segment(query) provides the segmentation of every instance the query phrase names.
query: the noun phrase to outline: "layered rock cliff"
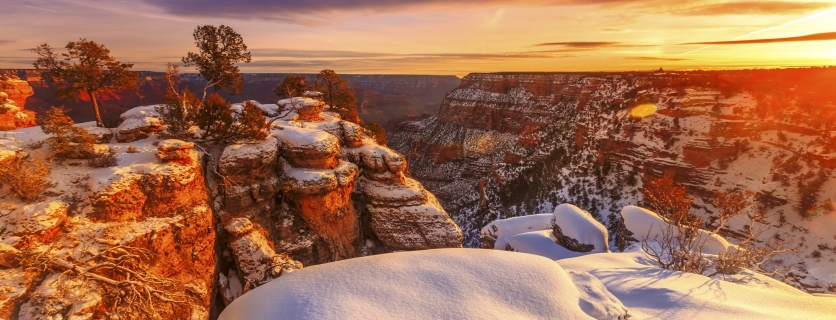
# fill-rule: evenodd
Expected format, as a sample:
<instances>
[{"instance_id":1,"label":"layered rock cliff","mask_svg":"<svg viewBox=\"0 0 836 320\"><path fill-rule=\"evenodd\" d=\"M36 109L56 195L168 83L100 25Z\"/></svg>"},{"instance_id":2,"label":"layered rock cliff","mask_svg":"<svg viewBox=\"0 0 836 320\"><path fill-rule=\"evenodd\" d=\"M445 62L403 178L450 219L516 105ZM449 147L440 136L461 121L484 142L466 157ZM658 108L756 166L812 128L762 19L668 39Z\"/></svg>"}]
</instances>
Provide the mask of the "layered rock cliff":
<instances>
[{"instance_id":1,"label":"layered rock cliff","mask_svg":"<svg viewBox=\"0 0 836 320\"><path fill-rule=\"evenodd\" d=\"M10 77L0 74L0 130L11 130L17 128L29 127L35 125L35 112L25 109L27 98L34 94L32 87L25 81L20 79L15 76Z\"/></svg>"},{"instance_id":2,"label":"layered rock cliff","mask_svg":"<svg viewBox=\"0 0 836 320\"><path fill-rule=\"evenodd\" d=\"M606 73L470 74L463 79L460 87L447 94L437 115L425 120L401 123L389 136L390 145L407 156L410 172L434 193L463 230L466 246L479 246L479 229L496 219L549 212L559 203L573 203L603 222L613 221L622 206L640 203L643 181L664 176L686 186L695 201L692 210L709 218L716 209L707 203L714 190L754 190L759 208L768 212L781 237L793 246L801 244L801 254L783 260L792 270L793 283L812 291L836 290L836 284L826 276L835 270L826 265L836 257L835 244L827 230L833 230L832 220L819 215L834 215L829 199L836 199L836 179L829 163L835 149L831 131L836 109L833 95L818 84L836 75L832 68L791 70L655 73ZM637 116L634 107L651 103L655 112ZM723 232L733 234L746 228L742 219Z\"/></svg>"}]
</instances>

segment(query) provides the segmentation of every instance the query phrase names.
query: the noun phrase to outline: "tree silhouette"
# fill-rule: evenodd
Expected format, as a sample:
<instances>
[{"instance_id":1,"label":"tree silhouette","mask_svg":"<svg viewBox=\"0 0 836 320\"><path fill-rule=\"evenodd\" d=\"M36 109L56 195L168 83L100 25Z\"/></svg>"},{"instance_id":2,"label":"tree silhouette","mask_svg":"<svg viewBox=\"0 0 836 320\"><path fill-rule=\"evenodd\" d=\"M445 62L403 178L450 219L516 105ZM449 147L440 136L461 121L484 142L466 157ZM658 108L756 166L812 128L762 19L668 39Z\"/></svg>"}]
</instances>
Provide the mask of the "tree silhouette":
<instances>
[{"instance_id":1,"label":"tree silhouette","mask_svg":"<svg viewBox=\"0 0 836 320\"><path fill-rule=\"evenodd\" d=\"M285 77L281 83L275 88L274 92L282 99L286 98L290 98L303 95L309 86L306 78L296 75L290 75Z\"/></svg>"},{"instance_id":2,"label":"tree silhouette","mask_svg":"<svg viewBox=\"0 0 836 320\"><path fill-rule=\"evenodd\" d=\"M110 55L110 51L102 44L82 38L77 41L71 41L66 45L67 53L56 54L51 46L45 43L31 50L40 56L33 63L34 68L41 71L43 79L54 86L54 95L60 99L79 99L83 93L89 97L95 112L96 120L99 126L103 125L98 102L98 92L105 90L138 90L138 74L131 70L133 64L120 62Z\"/></svg>"},{"instance_id":3,"label":"tree silhouette","mask_svg":"<svg viewBox=\"0 0 836 320\"><path fill-rule=\"evenodd\" d=\"M235 64L240 62L251 63L251 55L241 35L234 31L231 27L223 25L216 27L211 25L197 26L193 34L196 45L199 49L199 53L189 52L182 60L186 67L194 66L202 77L213 87L213 92L223 89L234 95L240 93L243 88L243 80L238 68Z\"/></svg>"},{"instance_id":4,"label":"tree silhouette","mask_svg":"<svg viewBox=\"0 0 836 320\"><path fill-rule=\"evenodd\" d=\"M337 74L334 70L324 69L318 74L314 82L314 89L322 93L325 104L326 103L345 120L356 123L361 123L357 111L357 100L354 95L353 88L345 83Z\"/></svg>"}]
</instances>

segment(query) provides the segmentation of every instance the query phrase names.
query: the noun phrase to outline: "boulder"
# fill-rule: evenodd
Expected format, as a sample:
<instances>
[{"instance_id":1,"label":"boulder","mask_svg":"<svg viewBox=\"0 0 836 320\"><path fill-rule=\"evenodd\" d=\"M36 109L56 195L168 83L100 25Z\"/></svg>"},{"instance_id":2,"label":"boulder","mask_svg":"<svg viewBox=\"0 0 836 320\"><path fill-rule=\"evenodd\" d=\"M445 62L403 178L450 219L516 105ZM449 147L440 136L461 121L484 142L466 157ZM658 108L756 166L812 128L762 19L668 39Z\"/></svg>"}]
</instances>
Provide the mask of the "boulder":
<instances>
[{"instance_id":1,"label":"boulder","mask_svg":"<svg viewBox=\"0 0 836 320\"><path fill-rule=\"evenodd\" d=\"M183 160L189 158L194 147L194 143L175 139L168 139L166 140L160 141L157 147L158 151L156 157L163 162Z\"/></svg>"},{"instance_id":2,"label":"boulder","mask_svg":"<svg viewBox=\"0 0 836 320\"><path fill-rule=\"evenodd\" d=\"M594 253L609 252L608 245L608 236L607 229L601 224L593 218L591 214L571 204L561 204L555 208L551 222L553 228L552 235L556 243L572 251Z\"/></svg>"},{"instance_id":3,"label":"boulder","mask_svg":"<svg viewBox=\"0 0 836 320\"><path fill-rule=\"evenodd\" d=\"M276 135L280 142L280 147L282 155L290 164L296 167L311 168L332 168L337 165L336 157L340 150L339 140L333 135L321 130L291 127L286 127L282 130L276 131Z\"/></svg>"},{"instance_id":4,"label":"boulder","mask_svg":"<svg viewBox=\"0 0 836 320\"><path fill-rule=\"evenodd\" d=\"M232 239L228 244L235 258L236 264L248 286L244 289L250 289L267 282L284 274L302 268L302 264L291 259L285 254L276 254L271 244L260 230L255 229L251 221L246 218L233 218L225 224L224 229L230 234Z\"/></svg>"},{"instance_id":5,"label":"boulder","mask_svg":"<svg viewBox=\"0 0 836 320\"><path fill-rule=\"evenodd\" d=\"M117 130L117 140L120 142L130 142L142 139L147 138L148 134L160 130L163 123L160 115L156 110L157 105L144 106L136 107L127 111L120 116L121 122Z\"/></svg>"},{"instance_id":6,"label":"boulder","mask_svg":"<svg viewBox=\"0 0 836 320\"><path fill-rule=\"evenodd\" d=\"M436 199L431 193L427 193L428 202L420 205L399 207L383 207L371 206L367 207L371 217L371 228L380 241L385 245L394 250L417 250L439 248L453 248L462 246L462 233L458 226L452 220Z\"/></svg>"}]
</instances>

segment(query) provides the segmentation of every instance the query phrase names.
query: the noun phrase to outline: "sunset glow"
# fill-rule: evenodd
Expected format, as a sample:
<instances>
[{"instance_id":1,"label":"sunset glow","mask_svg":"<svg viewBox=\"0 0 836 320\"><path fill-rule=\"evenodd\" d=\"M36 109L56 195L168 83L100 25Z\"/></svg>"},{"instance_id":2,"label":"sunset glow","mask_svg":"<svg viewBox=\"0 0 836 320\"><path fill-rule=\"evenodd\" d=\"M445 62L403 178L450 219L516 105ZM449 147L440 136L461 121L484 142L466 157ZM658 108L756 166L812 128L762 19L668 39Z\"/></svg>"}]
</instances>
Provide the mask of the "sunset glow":
<instances>
[{"instance_id":1,"label":"sunset glow","mask_svg":"<svg viewBox=\"0 0 836 320\"><path fill-rule=\"evenodd\" d=\"M348 73L464 74L472 72L517 71L592 71L639 70L663 67L667 69L699 69L806 66L834 64L833 37L811 35L836 32L832 22L836 14L833 1L613 1L600 2L570 1L467 1L452 3L432 0L412 1L407 4L391 1L336 1L320 2L247 0L232 9L217 1L201 2L198 9L189 9L196 1L113 1L94 3L73 0L35 1L4 3L4 18L0 23L0 64L6 68L28 68L34 58L27 50L43 42L58 46L82 36L105 44L122 60L135 63L142 70L162 70L167 62L177 62L192 46L191 31L198 24L224 24L232 26L241 33L253 52L253 63L241 66L244 72L314 72L326 67Z\"/></svg>"}]
</instances>

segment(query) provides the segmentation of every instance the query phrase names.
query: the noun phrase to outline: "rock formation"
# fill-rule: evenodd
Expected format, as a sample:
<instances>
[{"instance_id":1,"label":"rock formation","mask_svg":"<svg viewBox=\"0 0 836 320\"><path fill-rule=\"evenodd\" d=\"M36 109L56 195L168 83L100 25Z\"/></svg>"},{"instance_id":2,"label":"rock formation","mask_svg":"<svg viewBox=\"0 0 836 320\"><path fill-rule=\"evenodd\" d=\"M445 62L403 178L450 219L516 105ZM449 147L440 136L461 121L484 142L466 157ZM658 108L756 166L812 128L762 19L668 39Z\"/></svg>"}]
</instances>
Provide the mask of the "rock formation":
<instances>
[{"instance_id":1,"label":"rock formation","mask_svg":"<svg viewBox=\"0 0 836 320\"><path fill-rule=\"evenodd\" d=\"M461 232L433 196L416 181L405 175L406 162L403 156L375 142L356 124L340 120L335 114L321 111L327 106L312 93L302 97L281 100L275 105L258 105L268 114L279 114L284 116L274 120L271 135L264 141L234 144L225 147L218 159L218 182L223 205L219 207L234 268L221 272L227 288L223 295L227 303L240 294L235 288L240 283L244 292L277 277L285 270L378 253L447 247L461 247Z\"/></svg>"},{"instance_id":2,"label":"rock formation","mask_svg":"<svg viewBox=\"0 0 836 320\"><path fill-rule=\"evenodd\" d=\"M35 125L35 113L24 109L26 103L26 99L34 94L32 87L27 82L16 77L9 77L4 75L0 80L0 130L12 130L18 128L29 127Z\"/></svg>"}]
</instances>

